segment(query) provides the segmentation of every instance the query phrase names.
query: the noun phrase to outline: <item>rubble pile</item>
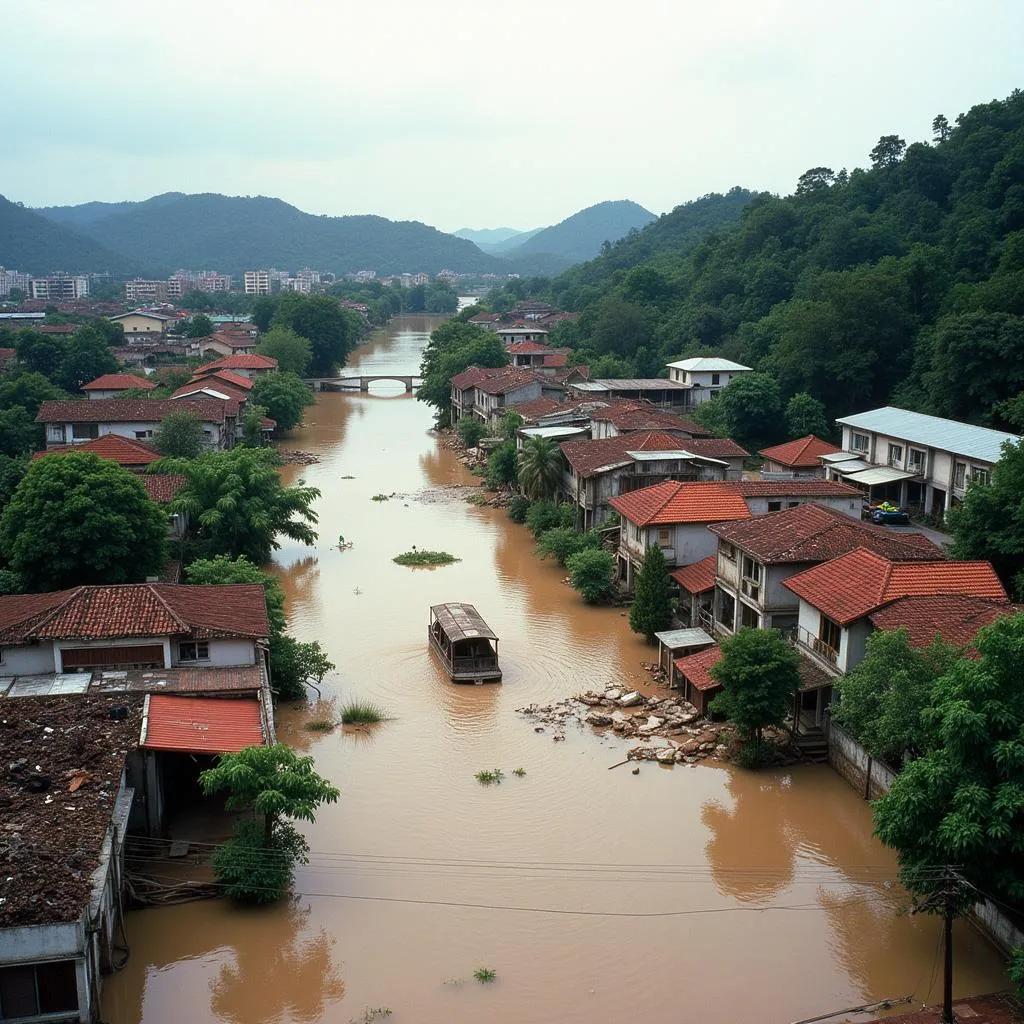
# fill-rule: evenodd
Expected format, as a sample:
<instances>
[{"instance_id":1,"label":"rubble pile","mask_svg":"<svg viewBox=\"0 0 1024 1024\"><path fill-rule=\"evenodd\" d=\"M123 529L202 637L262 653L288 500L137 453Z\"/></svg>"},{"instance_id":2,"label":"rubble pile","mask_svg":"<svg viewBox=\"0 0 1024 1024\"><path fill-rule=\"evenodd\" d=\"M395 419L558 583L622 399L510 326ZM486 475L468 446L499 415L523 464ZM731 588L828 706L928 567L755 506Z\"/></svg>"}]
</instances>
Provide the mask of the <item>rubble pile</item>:
<instances>
[{"instance_id":1,"label":"rubble pile","mask_svg":"<svg viewBox=\"0 0 1024 1024\"><path fill-rule=\"evenodd\" d=\"M311 465L320 463L320 459L317 455L307 452L297 450L277 449L278 454L284 464Z\"/></svg>"},{"instance_id":2,"label":"rubble pile","mask_svg":"<svg viewBox=\"0 0 1024 1024\"><path fill-rule=\"evenodd\" d=\"M555 729L554 739L564 738L566 723L571 722L586 724L598 729L610 730L621 737L641 741L627 752L629 759L656 761L663 764L694 763L707 758L721 758L727 753L732 734L731 726L723 724L712 725L702 718L697 709L680 695L646 696L636 690L612 687L602 692L588 691L558 703L546 706L533 705L518 709L520 713L543 724L535 726L536 731L544 731L548 725Z\"/></svg>"}]
</instances>

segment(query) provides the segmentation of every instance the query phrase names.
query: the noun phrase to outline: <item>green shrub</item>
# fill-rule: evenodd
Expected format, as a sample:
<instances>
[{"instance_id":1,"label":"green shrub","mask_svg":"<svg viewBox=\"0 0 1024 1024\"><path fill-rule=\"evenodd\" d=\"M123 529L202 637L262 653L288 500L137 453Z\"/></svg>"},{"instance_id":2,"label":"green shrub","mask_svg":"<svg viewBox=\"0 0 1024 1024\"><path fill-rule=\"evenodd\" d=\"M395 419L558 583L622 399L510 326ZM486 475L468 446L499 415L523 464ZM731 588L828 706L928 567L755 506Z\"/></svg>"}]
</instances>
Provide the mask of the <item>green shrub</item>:
<instances>
[{"instance_id":1,"label":"green shrub","mask_svg":"<svg viewBox=\"0 0 1024 1024\"><path fill-rule=\"evenodd\" d=\"M482 967L474 971L473 976L476 980L482 984L486 984L494 982L497 976L496 971L490 968Z\"/></svg>"},{"instance_id":2,"label":"green shrub","mask_svg":"<svg viewBox=\"0 0 1024 1024\"><path fill-rule=\"evenodd\" d=\"M777 751L774 745L764 740L758 741L743 743L732 757L733 762L740 767L746 769L755 769L768 766L775 762L777 755Z\"/></svg>"},{"instance_id":3,"label":"green shrub","mask_svg":"<svg viewBox=\"0 0 1024 1024\"><path fill-rule=\"evenodd\" d=\"M278 822L268 842L262 822L243 820L236 824L232 837L215 850L212 860L214 873L226 896L234 901L259 904L274 902L286 896L291 888L295 862L306 862L308 848L299 833L287 822Z\"/></svg>"},{"instance_id":4,"label":"green shrub","mask_svg":"<svg viewBox=\"0 0 1024 1024\"><path fill-rule=\"evenodd\" d=\"M571 584L582 596L585 601L590 604L602 603L610 598L614 590L614 580L615 560L612 554L602 549L587 549L570 556L567 562Z\"/></svg>"},{"instance_id":5,"label":"green shrub","mask_svg":"<svg viewBox=\"0 0 1024 1024\"><path fill-rule=\"evenodd\" d=\"M556 526L542 533L535 552L542 558L552 556L556 558L560 565L565 566L571 556L581 551L600 548L600 539L595 530L580 533L568 526Z\"/></svg>"},{"instance_id":6,"label":"green shrub","mask_svg":"<svg viewBox=\"0 0 1024 1024\"><path fill-rule=\"evenodd\" d=\"M403 553L393 558L393 562L400 565L409 566L434 566L451 564L461 560L447 552L420 550L416 550Z\"/></svg>"},{"instance_id":7,"label":"green shrub","mask_svg":"<svg viewBox=\"0 0 1024 1024\"><path fill-rule=\"evenodd\" d=\"M513 522L522 523L526 521L527 514L531 506L530 500L523 495L516 494L511 500L508 506L507 513L509 517Z\"/></svg>"},{"instance_id":8,"label":"green shrub","mask_svg":"<svg viewBox=\"0 0 1024 1024\"><path fill-rule=\"evenodd\" d=\"M560 520L559 507L554 501L539 500L532 503L527 512L525 519L526 524L533 534L535 538L539 538L543 533L557 526L564 525Z\"/></svg>"},{"instance_id":9,"label":"green shrub","mask_svg":"<svg viewBox=\"0 0 1024 1024\"><path fill-rule=\"evenodd\" d=\"M460 419L456 429L459 438L465 447L474 448L478 446L481 439L488 433L483 423L471 417L465 417Z\"/></svg>"},{"instance_id":10,"label":"green shrub","mask_svg":"<svg viewBox=\"0 0 1024 1024\"><path fill-rule=\"evenodd\" d=\"M359 724L376 724L382 722L385 718L383 710L373 703L362 701L350 701L341 710L341 722L346 725Z\"/></svg>"},{"instance_id":11,"label":"green shrub","mask_svg":"<svg viewBox=\"0 0 1024 1024\"><path fill-rule=\"evenodd\" d=\"M517 471L517 452L514 444L506 441L492 450L488 458L486 478L487 487L496 490L503 486L509 485L515 482Z\"/></svg>"}]
</instances>

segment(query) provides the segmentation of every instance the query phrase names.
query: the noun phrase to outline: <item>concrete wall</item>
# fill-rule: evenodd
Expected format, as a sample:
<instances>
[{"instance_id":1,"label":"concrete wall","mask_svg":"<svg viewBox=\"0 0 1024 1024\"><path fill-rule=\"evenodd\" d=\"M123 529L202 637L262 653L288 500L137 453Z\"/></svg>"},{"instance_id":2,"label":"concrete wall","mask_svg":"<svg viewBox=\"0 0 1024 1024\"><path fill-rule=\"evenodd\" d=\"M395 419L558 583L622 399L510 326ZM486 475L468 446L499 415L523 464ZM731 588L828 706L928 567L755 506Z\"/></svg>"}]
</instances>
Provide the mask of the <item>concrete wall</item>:
<instances>
[{"instance_id":1,"label":"concrete wall","mask_svg":"<svg viewBox=\"0 0 1024 1024\"><path fill-rule=\"evenodd\" d=\"M862 497L858 496L831 496L819 497L782 495L774 497L749 497L745 499L751 514L755 516L767 514L769 510L769 503L781 502L781 509L811 502L819 504L858 520L861 518Z\"/></svg>"},{"instance_id":2,"label":"concrete wall","mask_svg":"<svg viewBox=\"0 0 1024 1024\"><path fill-rule=\"evenodd\" d=\"M54 657L53 644L45 641L36 646L27 645L21 646L5 646L2 650L2 660L0 660L0 674L9 676L42 674L56 672Z\"/></svg>"},{"instance_id":3,"label":"concrete wall","mask_svg":"<svg viewBox=\"0 0 1024 1024\"><path fill-rule=\"evenodd\" d=\"M842 674L851 671L863 658L866 652L866 641L873 629L865 618L855 621L841 630L841 640L837 667Z\"/></svg>"},{"instance_id":4,"label":"concrete wall","mask_svg":"<svg viewBox=\"0 0 1024 1024\"><path fill-rule=\"evenodd\" d=\"M101 423L97 425L98 436L113 434L133 440L140 439L139 435L152 436L152 432L159 426L159 421L142 421L126 423ZM90 438L74 438L73 433L73 423L69 422L64 424L46 424L46 441L48 445L61 444L83 443ZM209 448L220 449L222 442L222 430L220 424L203 422L204 444Z\"/></svg>"},{"instance_id":5,"label":"concrete wall","mask_svg":"<svg viewBox=\"0 0 1024 1024\"><path fill-rule=\"evenodd\" d=\"M251 665L256 663L256 652L254 640L244 639L225 639L208 641L209 647L209 658L201 661L182 662L179 658L179 646L177 641L171 644L172 666L212 666L219 667Z\"/></svg>"}]
</instances>

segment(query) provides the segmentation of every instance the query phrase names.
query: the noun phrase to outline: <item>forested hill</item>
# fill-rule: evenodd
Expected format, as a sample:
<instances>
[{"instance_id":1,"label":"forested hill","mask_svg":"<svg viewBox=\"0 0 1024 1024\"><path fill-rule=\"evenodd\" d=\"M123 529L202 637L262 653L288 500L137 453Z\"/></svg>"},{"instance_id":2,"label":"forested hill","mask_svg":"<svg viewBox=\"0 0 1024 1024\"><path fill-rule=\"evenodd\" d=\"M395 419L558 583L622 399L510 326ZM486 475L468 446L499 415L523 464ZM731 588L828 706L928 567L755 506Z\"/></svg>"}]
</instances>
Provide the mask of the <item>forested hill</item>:
<instances>
[{"instance_id":1,"label":"forested hill","mask_svg":"<svg viewBox=\"0 0 1024 1024\"><path fill-rule=\"evenodd\" d=\"M130 273L148 265L145 260L137 263L111 251L85 235L65 225L54 223L35 212L0 196L0 266L40 276L44 276L58 271L77 272L108 271L115 274Z\"/></svg>"},{"instance_id":2,"label":"forested hill","mask_svg":"<svg viewBox=\"0 0 1024 1024\"><path fill-rule=\"evenodd\" d=\"M557 224L532 234L522 242L504 251L503 255L511 261L538 255L554 256L571 263L591 259L600 253L603 243L616 241L632 230L640 228L655 219L653 214L638 204L628 200L603 202L579 211Z\"/></svg>"},{"instance_id":3,"label":"forested hill","mask_svg":"<svg viewBox=\"0 0 1024 1024\"><path fill-rule=\"evenodd\" d=\"M79 230L101 244L153 269L154 273L167 274L181 267L210 267L236 274L247 268L273 266L292 268L310 266L338 273L368 268L383 274L417 271L435 273L443 269L470 272L501 271L505 265L480 251L474 244L418 222L394 222L378 216L315 217L275 198L171 193L136 204L115 204L112 212L97 211L93 203L83 219L73 208L53 208L50 214L64 220L77 219Z\"/></svg>"},{"instance_id":4,"label":"forested hill","mask_svg":"<svg viewBox=\"0 0 1024 1024\"><path fill-rule=\"evenodd\" d=\"M760 195L748 204L735 227L714 233L691 249L664 247L635 262L667 217L614 247L605 257L555 278L548 291L554 300L583 312L578 326L565 331L587 362L605 354L621 358L626 370L648 372L679 356L715 352L772 374L783 398L804 391L823 401L830 418L893 402L936 414L1007 427L1015 424L995 404L1018 395L1024 385L1024 93L1017 91L1006 100L977 105L950 124L941 114L933 124L933 143L907 145L896 136L883 136L870 155L871 169L836 172L821 166L801 175L794 194L783 198Z\"/></svg>"}]
</instances>

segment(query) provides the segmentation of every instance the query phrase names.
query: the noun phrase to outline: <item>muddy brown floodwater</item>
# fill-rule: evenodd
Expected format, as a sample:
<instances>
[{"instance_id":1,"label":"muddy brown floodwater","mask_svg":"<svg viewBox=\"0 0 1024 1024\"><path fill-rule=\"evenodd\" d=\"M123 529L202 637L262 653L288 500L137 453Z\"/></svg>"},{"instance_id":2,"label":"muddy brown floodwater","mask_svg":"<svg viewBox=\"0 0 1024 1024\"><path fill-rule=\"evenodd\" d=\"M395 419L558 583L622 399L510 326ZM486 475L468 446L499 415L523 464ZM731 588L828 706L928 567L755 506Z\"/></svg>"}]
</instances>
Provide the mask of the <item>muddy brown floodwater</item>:
<instances>
[{"instance_id":1,"label":"muddy brown floodwater","mask_svg":"<svg viewBox=\"0 0 1024 1024\"><path fill-rule=\"evenodd\" d=\"M515 711L611 682L647 683L639 662L651 657L618 610L585 608L565 584L557 567L532 557L530 536L498 511L477 509L458 499L421 501L421 491L467 481L464 469L431 437L429 408L387 384L372 395L323 394L288 446L315 451L321 464L286 471L320 488L320 541L314 549L287 544L276 559L295 633L322 641L339 668L325 681L324 704L335 710L349 697L377 701L394 719L367 733L315 733L302 726L324 707L280 709L278 730L340 787L343 799L306 828L313 856L298 872L294 902L251 912L213 901L129 914L130 962L104 989L104 1016L111 1023L352 1021L374 1007L391 1008L395 1024L558 1024L635 1021L734 1024L791 1021L885 997L933 1001L941 992L938 921L897 915L903 900L892 855L872 837L870 808L825 766L755 774L712 765L607 769L625 756L626 741L571 727L561 743ZM503 685L455 687L427 651L428 605L451 600L474 602L499 636ZM413 372L434 320L405 317L359 352L353 372ZM956 994L973 994L1005 985L1000 956L967 925L957 925ZM439 569L403 569L390 559L413 546L453 552L462 561ZM506 772L502 784L484 787L473 774L497 766ZM493 984L478 984L471 975L482 966L498 972ZM355 546L343 552L335 546L340 533Z\"/></svg>"}]
</instances>

